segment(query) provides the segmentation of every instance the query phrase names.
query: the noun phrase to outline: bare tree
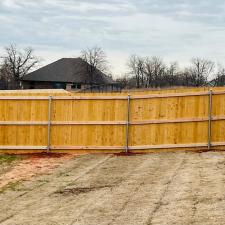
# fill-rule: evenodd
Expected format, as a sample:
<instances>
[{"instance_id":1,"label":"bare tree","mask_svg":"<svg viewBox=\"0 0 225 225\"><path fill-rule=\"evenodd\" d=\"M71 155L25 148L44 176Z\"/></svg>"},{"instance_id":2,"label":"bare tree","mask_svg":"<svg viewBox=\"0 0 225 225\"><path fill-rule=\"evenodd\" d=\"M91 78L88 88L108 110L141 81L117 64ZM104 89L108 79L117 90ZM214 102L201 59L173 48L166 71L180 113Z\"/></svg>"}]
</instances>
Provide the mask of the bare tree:
<instances>
[{"instance_id":1,"label":"bare tree","mask_svg":"<svg viewBox=\"0 0 225 225\"><path fill-rule=\"evenodd\" d=\"M168 77L164 76L166 75L166 66L161 58L157 57L142 57L135 55L133 55L129 57L128 65L130 72L136 80L136 86L137 88L148 87L159 87L168 85L169 81L165 80ZM174 68L175 70L175 66L174 64Z\"/></svg>"},{"instance_id":2,"label":"bare tree","mask_svg":"<svg viewBox=\"0 0 225 225\"><path fill-rule=\"evenodd\" d=\"M22 50L18 49L17 46L12 44L11 46L5 47L5 55L1 57L2 61L2 66L0 67L4 68L4 74L5 76L13 78L16 86L21 88L20 82L21 78L25 75L41 61L33 54L33 49L31 48L26 48Z\"/></svg>"},{"instance_id":3,"label":"bare tree","mask_svg":"<svg viewBox=\"0 0 225 225\"><path fill-rule=\"evenodd\" d=\"M180 84L182 86L187 86L185 87L192 86L193 86L193 84L191 80L192 80L191 74L190 73L189 68L184 68L183 70L179 72Z\"/></svg>"},{"instance_id":4,"label":"bare tree","mask_svg":"<svg viewBox=\"0 0 225 225\"><path fill-rule=\"evenodd\" d=\"M131 55L128 60L127 65L129 69L129 74L130 72L131 76L134 76L136 81L136 87L139 88L140 86L140 78L137 66L138 60L138 56L134 55Z\"/></svg>"},{"instance_id":5,"label":"bare tree","mask_svg":"<svg viewBox=\"0 0 225 225\"><path fill-rule=\"evenodd\" d=\"M157 57L152 57L153 68L154 72L153 74L155 83L154 86L157 87L161 87L163 83L163 78L165 71L166 66L165 65L162 59Z\"/></svg>"},{"instance_id":6,"label":"bare tree","mask_svg":"<svg viewBox=\"0 0 225 225\"><path fill-rule=\"evenodd\" d=\"M151 87L153 85L154 79L154 71L153 64L151 58L147 57L145 59L145 67L146 83L146 87Z\"/></svg>"},{"instance_id":7,"label":"bare tree","mask_svg":"<svg viewBox=\"0 0 225 225\"><path fill-rule=\"evenodd\" d=\"M135 55L131 55L129 59L127 64L129 69L129 73L133 76L135 77L136 83L136 87L139 88L144 87L146 82L145 69L145 59L139 56Z\"/></svg>"},{"instance_id":8,"label":"bare tree","mask_svg":"<svg viewBox=\"0 0 225 225\"><path fill-rule=\"evenodd\" d=\"M13 75L9 72L10 70L10 69L7 64L3 64L2 66L1 64L0 71L0 77L1 85L1 89L12 89L14 86L14 79Z\"/></svg>"},{"instance_id":9,"label":"bare tree","mask_svg":"<svg viewBox=\"0 0 225 225\"><path fill-rule=\"evenodd\" d=\"M198 86L209 85L209 79L213 72L216 65L212 61L199 58L194 58L192 59L190 67L186 68L180 70L177 62L172 62L167 66L162 59L156 56L150 57L142 57L135 55L131 55L128 61L129 72L132 76L126 79L128 85L129 84L136 82L136 88L140 88L144 87L151 88L163 87L172 86ZM225 69L220 71L217 75L218 77L212 82L218 82L214 85L223 84L225 81ZM128 86L133 88L133 85Z\"/></svg>"},{"instance_id":10,"label":"bare tree","mask_svg":"<svg viewBox=\"0 0 225 225\"><path fill-rule=\"evenodd\" d=\"M166 73L168 82L169 84L169 86L173 86L177 84L178 82L178 63L176 62L171 62L168 68L167 69Z\"/></svg>"},{"instance_id":11,"label":"bare tree","mask_svg":"<svg viewBox=\"0 0 225 225\"><path fill-rule=\"evenodd\" d=\"M125 74L127 73L123 74L120 78L119 76L116 80L117 83L119 83L122 89L130 87L129 86L129 80L130 82L129 74Z\"/></svg>"},{"instance_id":12,"label":"bare tree","mask_svg":"<svg viewBox=\"0 0 225 225\"><path fill-rule=\"evenodd\" d=\"M213 86L224 86L225 84L225 68L220 65L219 64L219 68L217 73L216 74L215 80L214 78L211 82L212 87Z\"/></svg>"},{"instance_id":13,"label":"bare tree","mask_svg":"<svg viewBox=\"0 0 225 225\"><path fill-rule=\"evenodd\" d=\"M145 58L145 71L147 83L146 87L159 87L163 85L164 80L163 80L165 72L165 69L166 67L162 59L158 57L154 56L150 58L148 57Z\"/></svg>"},{"instance_id":14,"label":"bare tree","mask_svg":"<svg viewBox=\"0 0 225 225\"><path fill-rule=\"evenodd\" d=\"M189 71L190 76L189 77L191 78L191 82L193 86L202 86L207 84L208 79L210 75L213 71L215 67L215 63L209 60L198 58L193 58L191 61L192 64L188 71Z\"/></svg>"},{"instance_id":15,"label":"bare tree","mask_svg":"<svg viewBox=\"0 0 225 225\"><path fill-rule=\"evenodd\" d=\"M95 74L98 70L102 72L107 73L109 69L109 66L106 55L102 48L98 47L94 47L92 48L88 48L84 50L81 51L81 57L84 61L88 63L87 66L87 71L90 77L91 83L92 85L94 81L94 76Z\"/></svg>"}]
</instances>

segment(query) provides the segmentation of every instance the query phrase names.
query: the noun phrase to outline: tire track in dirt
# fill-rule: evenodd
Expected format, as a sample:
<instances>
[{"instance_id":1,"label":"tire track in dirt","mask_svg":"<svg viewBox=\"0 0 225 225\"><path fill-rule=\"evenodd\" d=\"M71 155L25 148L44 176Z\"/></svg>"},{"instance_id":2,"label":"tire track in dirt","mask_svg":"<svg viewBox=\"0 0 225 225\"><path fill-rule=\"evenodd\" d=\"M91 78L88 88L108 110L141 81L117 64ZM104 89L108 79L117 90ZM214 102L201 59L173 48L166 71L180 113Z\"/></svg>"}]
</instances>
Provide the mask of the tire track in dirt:
<instances>
[{"instance_id":1,"label":"tire track in dirt","mask_svg":"<svg viewBox=\"0 0 225 225\"><path fill-rule=\"evenodd\" d=\"M193 202L191 209L192 212L190 216L189 223L191 225L193 225L195 222L195 218L199 202L198 198L199 192L198 190L195 190L193 194L192 202ZM201 181L201 168L199 168L197 176L198 176L198 183L200 187ZM201 154L198 154L199 158L201 158Z\"/></svg>"},{"instance_id":2,"label":"tire track in dirt","mask_svg":"<svg viewBox=\"0 0 225 225\"><path fill-rule=\"evenodd\" d=\"M117 171L111 171L115 177L116 177L118 178L114 181L112 177L113 182L109 184L107 183L104 185L107 186L107 185L110 187L103 188L100 193L98 192L93 192L88 194L87 197L89 199L88 204L87 204L78 211L80 211L76 216L76 218L72 220L73 221L68 224L73 224L77 222L78 222L79 225L81 222L79 219L79 217L83 216L86 210L87 212L89 208L92 207L97 204L100 199L104 198L105 195L107 195L107 193L112 191L112 190L123 182L130 174L134 172L130 169L125 170L125 172L121 173L121 168L120 170L117 164ZM95 174L102 173L100 174L102 175L99 174L99 178L101 179L104 177L104 173L103 175L102 172L103 168L109 166L109 168L112 167L113 163L119 164L118 161L120 161L121 158L125 158L124 159L127 157L112 157L112 159L111 161L107 161L106 164L103 165L103 164L94 171L94 175ZM87 177L85 183L88 183L88 179L91 184L92 177L90 176L91 177ZM116 176L122 174L124 176L120 177L118 177ZM99 185L97 179L97 183L92 184L94 185ZM128 166L128 167L132 167L129 163ZM74 184L75 183L71 183L70 185ZM117 174L118 172L119 169L119 174ZM83 182L85 181L81 181L79 182ZM132 165L135 166L135 165L136 164ZM125 176L126 178L123 177ZM68 185L67 188L69 187Z\"/></svg>"},{"instance_id":3,"label":"tire track in dirt","mask_svg":"<svg viewBox=\"0 0 225 225\"><path fill-rule=\"evenodd\" d=\"M133 171L132 169L128 170L126 168L126 173L122 174L125 175L115 183L114 182L112 188L107 188L104 192L99 194L93 198L93 196L92 195L93 201L90 202L90 204L88 204L86 208L83 209L77 217L77 218L73 220L70 224L71 225L75 225L77 221L79 225L80 225L81 221L79 218L80 217L84 215L85 211L91 207L94 207L97 203L98 205L98 201L102 199L102 197L106 195L110 192L111 192L115 189L119 187L117 186L122 186L126 181L130 179L131 175L139 170L139 168L143 165L138 165ZM126 207L126 204L130 201L128 200L123 204L122 209ZM139 186L137 186L136 188L138 191L139 187Z\"/></svg>"},{"instance_id":4,"label":"tire track in dirt","mask_svg":"<svg viewBox=\"0 0 225 225\"><path fill-rule=\"evenodd\" d=\"M187 225L191 224L212 225L219 225L224 221L225 201L225 195L224 191L225 181L225 166L224 153L206 153L202 154L190 153L176 153L170 154L165 153L161 154L140 155L131 157L115 157L110 155L109 159L106 159L104 155L89 155L83 156L70 160L55 170L48 175L42 175L38 177L34 177L30 180L18 185L17 190L8 190L0 195L0 219L1 225L22 225L26 224L33 225L111 225L129 224L130 225L147 225L148 223L154 225ZM28 188L26 195L22 196L25 188Z\"/></svg>"},{"instance_id":5,"label":"tire track in dirt","mask_svg":"<svg viewBox=\"0 0 225 225\"><path fill-rule=\"evenodd\" d=\"M199 171L198 177L199 183L198 187L194 188L194 207L193 214L191 218L191 224L209 224L207 225L216 224L220 224L224 220L225 202L225 195L224 191L225 183L225 161L223 157L222 153L216 152L218 153L200 154L199 157L203 163L199 165L198 171ZM206 172L206 168L208 168Z\"/></svg>"},{"instance_id":6,"label":"tire track in dirt","mask_svg":"<svg viewBox=\"0 0 225 225\"><path fill-rule=\"evenodd\" d=\"M59 211L62 210L65 217L65 212L67 212L72 209L73 209L72 215L74 220L74 213L76 216L76 212L78 208L78 214L83 214L82 212L87 210L90 204L91 205L95 204L96 201L103 196L106 190L104 188L103 192L92 192L92 194L91 195L87 194L88 195L72 196L71 198L67 198L62 202L60 198L60 201L61 205L57 204L53 209L52 207L52 214L49 210L48 217L50 214L53 215L53 212L55 216L55 211L57 211L57 214L60 218ZM80 178L84 177L85 179L85 183L89 183L87 182L92 179L93 174L98 174L99 171L99 176L100 180L102 178L101 175L103 169L109 165L113 164L112 161L113 159L115 166L113 167L118 168L118 166L116 166L118 162L118 158L112 156L110 160L111 161L107 160L93 171L88 174L88 176L81 176ZM78 203L83 201L83 196L87 199L84 205L80 204L80 206ZM83 182L82 179L77 181L78 185ZM121 174L121 170L117 172L119 172L120 176ZM98 158L100 156L94 156ZM112 185L115 185L114 181ZM68 188L68 185L64 186ZM56 199L58 202L59 198ZM128 165L131 167L133 165ZM136 165L134 164L133 164L134 167ZM111 172L113 171L108 170ZM52 203L52 200L48 200L51 201ZM65 224L69 224L69 221L68 223ZM121 165L124 166L124 164Z\"/></svg>"},{"instance_id":7,"label":"tire track in dirt","mask_svg":"<svg viewBox=\"0 0 225 225\"><path fill-rule=\"evenodd\" d=\"M187 162L177 175L173 182L170 186L166 195L162 202L163 203L159 210L155 214L152 220L153 225L159 224L162 225L174 224L173 225L205 224L203 225L221 224L218 219L213 219L219 217L224 218L223 214L225 210L225 195L222 190L225 185L225 173L224 155L220 153L212 153L193 154L187 154ZM221 166L218 171L218 162Z\"/></svg>"},{"instance_id":8,"label":"tire track in dirt","mask_svg":"<svg viewBox=\"0 0 225 225\"><path fill-rule=\"evenodd\" d=\"M132 212L132 207L137 207L134 202L137 194L145 189L143 187L148 179L151 181L151 178L155 177L159 177L159 183L164 181L166 178L166 183L168 178L167 178L173 170L171 163L176 165L178 163L176 158L172 160L167 164L165 155L159 155L155 158L151 157L152 155L144 156L141 164L135 169L130 171L130 175L125 178L121 183L110 190L106 193L104 193L106 201L104 199L100 201L96 199L95 204L90 207L84 212L82 212L81 218L74 223L70 223L74 225L99 224L105 224L109 225L115 224L119 224L124 223L121 221L126 221L125 225L126 224L131 224L131 220L127 221L127 217L133 218L135 214L130 212ZM107 207L110 208L110 215L106 214L100 211L106 211ZM162 180L159 175L160 174L164 175ZM95 218L92 218L93 213L95 213ZM165 179L165 177L164 171L167 174ZM145 186L149 188L149 184ZM95 219L97 218L101 218L101 220ZM138 201L142 201L139 198Z\"/></svg>"},{"instance_id":9,"label":"tire track in dirt","mask_svg":"<svg viewBox=\"0 0 225 225\"><path fill-rule=\"evenodd\" d=\"M199 162L199 154L195 154L195 158L193 161L192 155L193 156L191 152L190 154L186 154L186 158L185 158L183 163L175 175L167 188L165 193L163 197L160 202L160 205L151 217L148 223L152 225L157 225L178 224L187 225L191 224L195 208L195 202L196 200L194 195L198 194L196 192L192 193L194 191L190 188L194 186L192 182L196 179L198 180L199 176L198 164L195 162Z\"/></svg>"},{"instance_id":10,"label":"tire track in dirt","mask_svg":"<svg viewBox=\"0 0 225 225\"><path fill-rule=\"evenodd\" d=\"M25 195L29 195L31 196L35 194L33 193L40 192L38 193L43 193L45 194L41 196L41 198L37 197L39 196L37 193L36 198L39 202L40 201L51 193L48 192L49 187L49 183L45 183L45 182L42 184L37 186L26 193L24 193L22 194L22 198L20 197L17 198L17 201L23 201L25 197L25 200L28 198L29 200L29 196L25 196ZM9 214L11 210L11 206L3 210L0 206L0 210L2 211L4 210L9 215L5 215L5 218L10 217L6 220L3 221L6 222L7 222L7 220L11 219L18 214L21 210L26 209L26 210L31 207L32 207L34 203L34 199L32 197L30 201L25 201L25 203L25 204L20 205L20 207L19 208L17 204L17 209L15 210L13 210L13 214ZM77 174L74 180L74 182L81 177L90 172L96 167L97 167L112 157L111 155L107 155L101 160L95 160L98 162L93 165L91 165L84 169L83 170L82 172ZM37 189L44 189L43 191L41 190L37 191ZM78 162L78 169L80 169L79 164ZM73 169L75 168L71 168L71 172ZM58 179L58 176L55 178ZM90 160L89 163L91 164ZM80 159L83 160L83 158ZM52 179L51 182L53 181ZM0 223L1 225L1 221Z\"/></svg>"},{"instance_id":11,"label":"tire track in dirt","mask_svg":"<svg viewBox=\"0 0 225 225\"><path fill-rule=\"evenodd\" d=\"M100 166L110 159L111 157L112 159L113 155L108 155L108 156L99 162L98 162L94 165L86 170L74 179L73 182L72 182L68 184L64 187L60 187L63 188L74 185L78 179L84 176L93 171L96 167ZM72 168L71 171L73 170Z\"/></svg>"},{"instance_id":12,"label":"tire track in dirt","mask_svg":"<svg viewBox=\"0 0 225 225\"><path fill-rule=\"evenodd\" d=\"M128 197L126 201L125 201L120 209L119 213L106 225L112 225L120 216L124 211L126 207L131 200L132 199L132 195L130 195L129 198ZM143 181L139 184L137 184L137 185L131 193L134 194L138 192L141 187L144 183ZM156 168L155 172L157 173L157 171L161 168L157 167L159 168ZM132 177L128 178L131 179L131 178Z\"/></svg>"},{"instance_id":13,"label":"tire track in dirt","mask_svg":"<svg viewBox=\"0 0 225 225\"><path fill-rule=\"evenodd\" d=\"M179 164L175 170L172 175L169 179L165 185L163 192L162 192L158 202L157 203L155 207L151 213L146 223L146 225L152 225L152 221L155 215L160 208L163 202L163 200L167 193L170 186L173 182L176 177L180 171L184 167L186 163L186 159L184 158L182 159L181 160Z\"/></svg>"},{"instance_id":14,"label":"tire track in dirt","mask_svg":"<svg viewBox=\"0 0 225 225\"><path fill-rule=\"evenodd\" d=\"M157 161L156 167L153 172L153 174L149 173L151 174L144 175L143 180L145 180L143 184L138 187L137 191L132 192L134 193L134 194L130 196L130 198L127 204L127 208L120 212L120 215L114 219L114 221L111 225L119 224L120 222L125 221L129 222L129 224L137 224L132 221L132 220L141 222L139 223L144 225L144 221L146 216L149 211L154 211L158 204L160 198L163 194L162 195L163 190L158 191L158 193L156 188L161 184L163 186L168 184L170 179L168 176L171 177L170 173L174 174L173 169L174 165L178 164L178 168L182 163L183 159L179 159L179 157L172 160L173 161L174 160L175 162L167 164L166 160L162 155L162 157L158 163ZM142 205L142 210L145 211L145 214L136 213L132 214L128 212L132 212L136 207L139 207L137 205L145 201L143 200L152 196L148 196L148 190L149 188L155 190L156 199L151 199L154 204L150 204ZM151 177L154 178L158 177L158 181L155 183L149 183L145 181L151 179ZM160 175L161 174L164 176L160 177ZM149 203L152 201L147 201ZM172 167L171 164L173 165Z\"/></svg>"},{"instance_id":15,"label":"tire track in dirt","mask_svg":"<svg viewBox=\"0 0 225 225\"><path fill-rule=\"evenodd\" d=\"M70 161L74 162L74 158L76 161L75 166L71 166L71 164L69 167L66 165L65 164L60 167L55 171L51 170L52 174L46 173L47 178L49 174L51 177L51 175L56 176L51 179L59 179L57 178L61 179L62 177L62 175L64 175L76 169L80 169L80 164L79 166L80 162L82 165L83 158L79 158L75 156L70 160ZM27 193L31 193L31 191L35 191L36 189L41 187L45 185L49 185L48 182L44 182L42 183L41 181L41 184L38 184L36 185L31 189L25 193L21 194L23 195ZM34 182L36 182L38 181L38 177L35 177ZM16 197L14 195L13 199L19 197L21 196L19 195ZM60 170L60 169L62 166L63 171L62 173ZM65 167L67 168L65 172L64 170L64 166ZM41 177L45 176L45 174L40 174L38 175L44 175ZM33 182L32 179L31 182ZM81 163L80 161L81 159ZM85 169L87 169L86 167Z\"/></svg>"}]
</instances>

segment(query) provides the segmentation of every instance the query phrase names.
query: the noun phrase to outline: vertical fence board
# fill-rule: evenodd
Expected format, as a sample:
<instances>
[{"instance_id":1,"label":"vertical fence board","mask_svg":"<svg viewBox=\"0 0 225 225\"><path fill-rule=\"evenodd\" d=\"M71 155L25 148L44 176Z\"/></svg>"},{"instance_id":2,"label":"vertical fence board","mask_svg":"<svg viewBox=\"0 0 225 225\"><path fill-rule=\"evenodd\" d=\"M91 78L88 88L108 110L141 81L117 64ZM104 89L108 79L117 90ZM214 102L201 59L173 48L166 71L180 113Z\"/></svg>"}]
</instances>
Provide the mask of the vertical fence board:
<instances>
[{"instance_id":1,"label":"vertical fence board","mask_svg":"<svg viewBox=\"0 0 225 225\"><path fill-rule=\"evenodd\" d=\"M31 92L14 92L10 93L6 92L0 92L0 96L48 96L53 95L52 105L51 128L51 147L56 149L61 147L71 149L92 149L113 148L122 150L126 149L127 101L128 92L118 94L82 94L62 92L56 93L48 91L43 93ZM161 146L186 145L195 144L207 147L208 139L208 130L209 96L179 96L160 98L138 99L132 98L141 95L175 93L188 93L203 92L208 93L209 88L189 89L145 91L131 93L129 133L129 147L144 146ZM0 146L8 148L11 146L21 148L21 146L42 146L42 148L48 147L48 99L44 100L0 100L0 122L6 122L10 124L0 125ZM225 94L213 95L212 122L212 143L218 143L225 142L225 119L214 121L214 117L225 117ZM57 96L82 96L124 96L124 99L113 99L77 100L71 99L65 100L53 99ZM21 124L12 124L15 122L27 122L46 123L44 124L29 125ZM188 119L202 120L204 121L174 122ZM224 92L225 88L214 88L213 91L220 90ZM145 122L147 124L133 124L133 123ZM68 124L72 122L85 124ZM106 124L94 124L102 122ZM55 123L66 123L59 125Z\"/></svg>"}]
</instances>

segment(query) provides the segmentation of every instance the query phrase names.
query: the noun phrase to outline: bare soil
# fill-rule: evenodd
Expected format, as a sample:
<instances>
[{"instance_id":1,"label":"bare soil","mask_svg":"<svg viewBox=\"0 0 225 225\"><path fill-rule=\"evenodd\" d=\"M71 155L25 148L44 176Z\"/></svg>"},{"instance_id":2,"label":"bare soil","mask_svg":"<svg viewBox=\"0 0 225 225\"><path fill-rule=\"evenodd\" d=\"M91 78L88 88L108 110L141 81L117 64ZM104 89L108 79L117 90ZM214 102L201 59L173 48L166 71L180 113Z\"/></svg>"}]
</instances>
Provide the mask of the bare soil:
<instances>
[{"instance_id":1,"label":"bare soil","mask_svg":"<svg viewBox=\"0 0 225 225\"><path fill-rule=\"evenodd\" d=\"M6 186L7 185L31 178L31 177L39 174L43 174L47 172L49 172L58 166L67 159L71 158L73 156L71 155L66 155L62 154L56 155L51 156L43 154L38 155L34 154L35 155L25 156L27 155L20 156L16 156L4 155L4 157L2 157L4 162L0 163L0 172L1 170L0 177L0 190ZM20 160L19 162L16 160Z\"/></svg>"},{"instance_id":2,"label":"bare soil","mask_svg":"<svg viewBox=\"0 0 225 225\"><path fill-rule=\"evenodd\" d=\"M0 174L0 224L9 225L133 225L154 225L175 224L184 225L189 224L216 225L224 224L225 218L225 152L208 152L206 153L162 153L130 156L114 155L87 155L79 156L43 157L34 159L26 158L12 163L5 172ZM0 172L2 164L0 164Z\"/></svg>"}]
</instances>

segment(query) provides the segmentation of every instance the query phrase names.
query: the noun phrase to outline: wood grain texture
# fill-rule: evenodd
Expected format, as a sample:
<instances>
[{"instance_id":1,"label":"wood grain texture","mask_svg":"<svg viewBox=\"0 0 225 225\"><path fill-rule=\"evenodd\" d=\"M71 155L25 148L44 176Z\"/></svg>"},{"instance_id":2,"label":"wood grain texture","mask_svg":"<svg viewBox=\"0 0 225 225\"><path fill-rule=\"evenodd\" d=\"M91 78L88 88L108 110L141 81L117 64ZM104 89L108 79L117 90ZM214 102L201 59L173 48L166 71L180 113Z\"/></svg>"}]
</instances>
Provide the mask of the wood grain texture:
<instances>
[{"instance_id":1,"label":"wood grain texture","mask_svg":"<svg viewBox=\"0 0 225 225\"><path fill-rule=\"evenodd\" d=\"M124 151L126 144L127 102L128 93L131 95L129 135L129 150L134 151L152 149L176 149L181 148L186 149L207 148L208 136L208 128L209 88L186 88L188 89L155 90L100 94L92 93L79 94L62 91L55 92L50 90L38 92L39 91L20 91L8 92L0 91L0 150L45 150L48 142L48 102L49 96L53 97L52 104L51 119L51 150L56 151L76 150L85 151L93 150L100 151ZM225 146L225 87L221 88L213 88L212 131L212 147L220 147Z\"/></svg>"}]
</instances>

